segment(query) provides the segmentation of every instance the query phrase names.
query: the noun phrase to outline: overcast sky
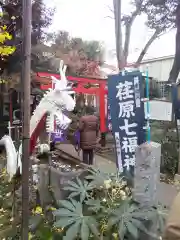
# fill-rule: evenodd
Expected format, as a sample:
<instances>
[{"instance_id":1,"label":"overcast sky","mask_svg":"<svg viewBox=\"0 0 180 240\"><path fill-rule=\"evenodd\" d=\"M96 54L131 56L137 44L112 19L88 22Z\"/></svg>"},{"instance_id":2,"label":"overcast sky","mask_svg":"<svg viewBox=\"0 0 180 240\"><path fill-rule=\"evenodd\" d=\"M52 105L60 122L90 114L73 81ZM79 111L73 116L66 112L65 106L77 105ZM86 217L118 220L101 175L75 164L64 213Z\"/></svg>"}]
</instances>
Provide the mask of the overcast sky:
<instances>
[{"instance_id":1,"label":"overcast sky","mask_svg":"<svg viewBox=\"0 0 180 240\"><path fill-rule=\"evenodd\" d=\"M49 30L50 31L67 30L72 36L81 37L87 40L97 40L102 41L105 45L108 55L107 53L106 59L108 63L114 63L114 59L110 57L110 53L115 49L115 44L114 23L113 19L107 17L113 15L107 6L111 7L113 0L44 0L50 6L56 6L56 13L54 17L53 23ZM136 20L132 30L130 51L129 62L136 60L138 54L142 47L148 39L151 33L148 30L144 23L146 18L142 17L138 17ZM150 58L164 56L174 54L175 44L175 33L176 32L172 31L154 42L150 48L145 58ZM130 6L128 3L129 0L122 0L123 4L123 12L130 12Z\"/></svg>"}]
</instances>

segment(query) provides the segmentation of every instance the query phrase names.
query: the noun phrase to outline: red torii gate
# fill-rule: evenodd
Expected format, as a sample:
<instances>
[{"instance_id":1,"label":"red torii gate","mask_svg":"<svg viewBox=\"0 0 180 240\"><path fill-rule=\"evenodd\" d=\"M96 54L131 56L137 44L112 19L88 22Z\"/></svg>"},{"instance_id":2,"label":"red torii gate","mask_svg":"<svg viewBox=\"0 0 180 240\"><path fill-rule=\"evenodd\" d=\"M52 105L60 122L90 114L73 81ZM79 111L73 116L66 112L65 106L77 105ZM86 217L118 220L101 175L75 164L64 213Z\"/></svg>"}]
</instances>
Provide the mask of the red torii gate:
<instances>
[{"instance_id":1,"label":"red torii gate","mask_svg":"<svg viewBox=\"0 0 180 240\"><path fill-rule=\"evenodd\" d=\"M108 92L107 87L107 80L103 79L86 78L80 77L67 76L67 80L70 81L74 81L78 83L77 87L74 87L73 90L77 93L89 94L99 96L100 118L100 130L102 134L106 132L107 132L106 121L105 96L106 96ZM37 75L36 79L40 84L40 88L43 90L47 90L52 87L52 85L50 81L51 76L53 76L57 78L58 79L60 79L60 75L59 74L55 74L44 72L38 72ZM89 83L94 84L98 84L98 86L97 88L93 87L89 88L88 89L83 86Z\"/></svg>"}]
</instances>

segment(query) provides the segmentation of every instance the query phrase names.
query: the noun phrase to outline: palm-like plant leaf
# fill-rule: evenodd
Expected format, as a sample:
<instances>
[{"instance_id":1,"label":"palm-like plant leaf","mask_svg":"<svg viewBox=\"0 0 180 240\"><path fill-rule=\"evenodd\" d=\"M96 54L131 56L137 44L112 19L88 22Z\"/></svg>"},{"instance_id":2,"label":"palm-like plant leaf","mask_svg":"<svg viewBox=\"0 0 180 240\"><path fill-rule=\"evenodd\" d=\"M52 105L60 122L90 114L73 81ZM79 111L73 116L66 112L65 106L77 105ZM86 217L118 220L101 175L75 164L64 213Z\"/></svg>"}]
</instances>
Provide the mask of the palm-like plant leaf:
<instances>
[{"instance_id":1,"label":"palm-like plant leaf","mask_svg":"<svg viewBox=\"0 0 180 240\"><path fill-rule=\"evenodd\" d=\"M128 200L125 200L119 208L112 211L109 218L108 225L111 227L115 225L119 226L118 227L119 236L121 240L125 240L124 239L125 236L128 232L133 238L138 239L138 229L142 229L143 228L142 221L137 217L141 217L141 219L144 215L144 213L142 211L140 214L140 211L137 205L133 204Z\"/></svg>"},{"instance_id":2,"label":"palm-like plant leaf","mask_svg":"<svg viewBox=\"0 0 180 240\"><path fill-rule=\"evenodd\" d=\"M104 182L105 181L109 179L109 174L102 172L98 169L92 168L88 169L88 170L90 174L87 177L86 175L86 179L91 181L91 183L94 187L103 186Z\"/></svg>"},{"instance_id":3,"label":"palm-like plant leaf","mask_svg":"<svg viewBox=\"0 0 180 240\"><path fill-rule=\"evenodd\" d=\"M145 225L140 224L139 227L139 229L147 234L148 236L153 238L154 239L159 239L159 237L157 234L161 235L163 233L165 224L165 221L168 214L168 210L162 206L160 205L155 208L151 207L152 208L140 208L138 213L137 211L135 214L138 219L138 221L149 223L151 227L146 228ZM150 228L154 229L154 227L157 231L157 233L153 233ZM137 219L133 219L133 223L135 221L137 221ZM138 226L139 222L137 225L137 223L134 225Z\"/></svg>"},{"instance_id":4,"label":"palm-like plant leaf","mask_svg":"<svg viewBox=\"0 0 180 240\"><path fill-rule=\"evenodd\" d=\"M164 207L160 205L159 205L156 210L157 211L156 218L158 229L160 232L161 233L164 231L165 223L166 220L168 215L168 209L167 209Z\"/></svg>"},{"instance_id":5,"label":"palm-like plant leaf","mask_svg":"<svg viewBox=\"0 0 180 240\"><path fill-rule=\"evenodd\" d=\"M100 199L89 199L85 202L88 207L88 210L92 211L97 212L102 209L104 208L101 204L101 203Z\"/></svg>"},{"instance_id":6,"label":"palm-like plant leaf","mask_svg":"<svg viewBox=\"0 0 180 240\"><path fill-rule=\"evenodd\" d=\"M76 238L79 232L80 228L80 224L81 224L80 220L78 220L72 224L68 229L66 232L66 236L63 237L63 240L72 240Z\"/></svg>"},{"instance_id":7,"label":"palm-like plant leaf","mask_svg":"<svg viewBox=\"0 0 180 240\"><path fill-rule=\"evenodd\" d=\"M76 209L75 208L74 204L75 204L72 198L71 202L67 200L62 200L58 201L58 205L61 207L63 207L67 209L72 211Z\"/></svg>"},{"instance_id":8,"label":"palm-like plant leaf","mask_svg":"<svg viewBox=\"0 0 180 240\"><path fill-rule=\"evenodd\" d=\"M139 210L134 214L136 214L136 218L142 221L148 221L152 220L152 222L155 216L155 209L151 207L150 208L140 207L142 208L138 207L137 209Z\"/></svg>"},{"instance_id":9,"label":"palm-like plant leaf","mask_svg":"<svg viewBox=\"0 0 180 240\"><path fill-rule=\"evenodd\" d=\"M71 192L68 198L72 198L78 196L80 196L80 202L82 202L87 198L89 197L88 191L92 190L93 188L92 184L85 180L83 182L78 178L76 178L77 182L78 183L72 182L74 181L69 181L69 186L64 187L63 189L68 191L72 191Z\"/></svg>"},{"instance_id":10,"label":"palm-like plant leaf","mask_svg":"<svg viewBox=\"0 0 180 240\"><path fill-rule=\"evenodd\" d=\"M159 205L155 208L151 207L153 208L140 209L139 213L136 213L136 217L139 219L147 221L150 221L156 225L158 230L162 233L164 230L165 222L168 215L168 209L161 205ZM142 217L142 212L145 215L143 216Z\"/></svg>"},{"instance_id":11,"label":"palm-like plant leaf","mask_svg":"<svg viewBox=\"0 0 180 240\"><path fill-rule=\"evenodd\" d=\"M80 234L82 239L87 240L89 239L90 231L89 227L86 222L86 220L83 220L82 222L81 229L81 233Z\"/></svg>"},{"instance_id":12,"label":"palm-like plant leaf","mask_svg":"<svg viewBox=\"0 0 180 240\"><path fill-rule=\"evenodd\" d=\"M70 200L72 201L62 201L63 208L59 208L58 210L54 211L54 214L56 218L56 222L55 222L54 226L58 228L67 228L66 235L63 239L66 240L71 240L76 239L77 235L78 237L79 235L82 240L88 240L89 238L90 233L94 233L93 234L98 237L99 234L97 228L98 230L98 224L93 216L84 216L83 213L83 206L81 202L78 202L74 200Z\"/></svg>"}]
</instances>

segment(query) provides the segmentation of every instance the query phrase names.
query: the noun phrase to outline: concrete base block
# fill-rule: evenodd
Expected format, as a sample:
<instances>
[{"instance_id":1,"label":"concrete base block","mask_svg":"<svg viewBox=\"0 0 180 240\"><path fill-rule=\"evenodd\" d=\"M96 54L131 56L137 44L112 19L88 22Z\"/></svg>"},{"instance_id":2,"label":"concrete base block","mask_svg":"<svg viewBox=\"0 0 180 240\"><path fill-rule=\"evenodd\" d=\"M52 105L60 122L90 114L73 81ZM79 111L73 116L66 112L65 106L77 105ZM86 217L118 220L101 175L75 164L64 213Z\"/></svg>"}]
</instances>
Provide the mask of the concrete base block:
<instances>
[{"instance_id":1,"label":"concrete base block","mask_svg":"<svg viewBox=\"0 0 180 240\"><path fill-rule=\"evenodd\" d=\"M158 204L157 193L157 188L160 181L160 170L161 148L161 144L153 142L149 143L145 143L137 147L136 152L136 160L134 176L134 190L133 192L135 200L139 202L143 205L151 206L154 205Z\"/></svg>"},{"instance_id":2,"label":"concrete base block","mask_svg":"<svg viewBox=\"0 0 180 240\"><path fill-rule=\"evenodd\" d=\"M180 175L179 174L175 174L174 180L176 181L180 181Z\"/></svg>"},{"instance_id":3,"label":"concrete base block","mask_svg":"<svg viewBox=\"0 0 180 240\"><path fill-rule=\"evenodd\" d=\"M50 194L49 187L50 187L52 192L53 192L53 197L56 201L61 200L63 200L67 198L69 194L69 192L64 190L63 187L68 186L68 182L72 180L76 180L76 176L80 179L84 179L84 177L89 173L84 169L73 172L62 172L52 167L49 168L48 164L42 164L38 166L40 167L38 172L39 178L38 190L39 194L40 202L42 206L45 206L51 203L52 203L52 194L51 192Z\"/></svg>"},{"instance_id":4,"label":"concrete base block","mask_svg":"<svg viewBox=\"0 0 180 240\"><path fill-rule=\"evenodd\" d=\"M149 143L146 143L141 145L137 147L136 152L136 160L134 176L134 192L133 190L134 199L142 205L148 208L149 207L154 206L158 204L158 188L160 181L160 175L161 145L158 143L153 142ZM153 240L155 235L156 237L157 235L157 226L153 221L152 225L148 225L147 228L149 233L152 233L150 234L143 234L140 238L140 240L142 239Z\"/></svg>"}]
</instances>

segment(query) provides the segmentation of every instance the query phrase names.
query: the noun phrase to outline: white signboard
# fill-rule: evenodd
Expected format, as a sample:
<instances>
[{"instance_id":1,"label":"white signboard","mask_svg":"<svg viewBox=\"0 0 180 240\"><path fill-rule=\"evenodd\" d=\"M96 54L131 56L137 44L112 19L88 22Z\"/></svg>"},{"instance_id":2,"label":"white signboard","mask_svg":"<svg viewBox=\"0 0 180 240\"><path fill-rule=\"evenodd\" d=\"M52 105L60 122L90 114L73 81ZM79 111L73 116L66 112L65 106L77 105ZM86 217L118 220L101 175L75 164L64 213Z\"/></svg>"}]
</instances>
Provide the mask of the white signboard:
<instances>
[{"instance_id":1,"label":"white signboard","mask_svg":"<svg viewBox=\"0 0 180 240\"><path fill-rule=\"evenodd\" d=\"M148 103L150 103L150 118L151 120L168 121L172 121L173 114L172 113L172 103L170 102L158 100L152 100ZM146 105L147 103L144 104L145 112L145 117L147 117L147 112Z\"/></svg>"}]
</instances>

